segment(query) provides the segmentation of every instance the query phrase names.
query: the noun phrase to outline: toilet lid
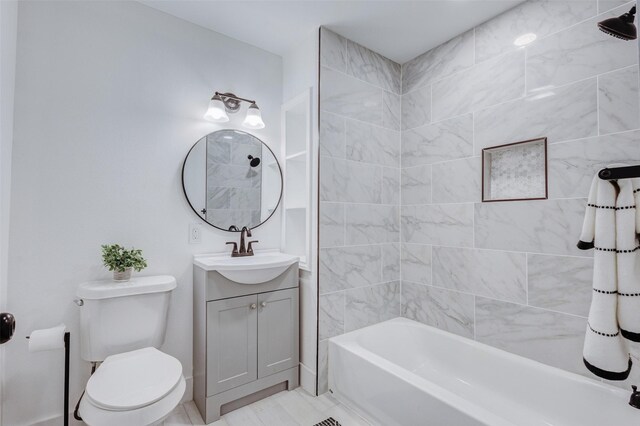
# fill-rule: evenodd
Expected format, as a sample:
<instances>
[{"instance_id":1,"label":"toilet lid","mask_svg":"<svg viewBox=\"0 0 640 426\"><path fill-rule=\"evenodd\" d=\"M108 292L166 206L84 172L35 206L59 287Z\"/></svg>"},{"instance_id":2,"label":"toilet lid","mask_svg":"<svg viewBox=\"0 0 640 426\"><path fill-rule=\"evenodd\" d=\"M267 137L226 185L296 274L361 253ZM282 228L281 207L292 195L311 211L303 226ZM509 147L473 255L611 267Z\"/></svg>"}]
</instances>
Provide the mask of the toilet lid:
<instances>
[{"instance_id":1,"label":"toilet lid","mask_svg":"<svg viewBox=\"0 0 640 426\"><path fill-rule=\"evenodd\" d=\"M152 404L167 395L178 383L182 375L182 365L177 359L154 348L146 348L107 357L102 364L91 377L87 383L86 394L97 406L109 410L118 411L131 410Z\"/></svg>"}]
</instances>

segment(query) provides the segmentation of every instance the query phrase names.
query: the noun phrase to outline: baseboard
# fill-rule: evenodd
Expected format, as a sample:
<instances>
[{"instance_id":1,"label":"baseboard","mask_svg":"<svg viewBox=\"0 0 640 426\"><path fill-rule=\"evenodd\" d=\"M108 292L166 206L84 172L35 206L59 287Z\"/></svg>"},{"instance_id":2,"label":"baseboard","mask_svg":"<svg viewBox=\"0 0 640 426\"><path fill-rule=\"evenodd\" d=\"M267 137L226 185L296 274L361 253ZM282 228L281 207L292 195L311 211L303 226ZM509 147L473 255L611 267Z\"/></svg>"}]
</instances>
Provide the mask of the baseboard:
<instances>
[{"instance_id":1,"label":"baseboard","mask_svg":"<svg viewBox=\"0 0 640 426\"><path fill-rule=\"evenodd\" d=\"M193 377L191 376L185 378L186 383L186 387L185 392L181 401L181 403L184 403L193 400Z\"/></svg>"},{"instance_id":2,"label":"baseboard","mask_svg":"<svg viewBox=\"0 0 640 426\"><path fill-rule=\"evenodd\" d=\"M63 422L63 415L58 415L48 419L36 422L31 425L33 426L60 426ZM193 377L185 377L186 385L185 392L181 401L183 403L193 400ZM71 412L69 416L69 426L86 426L85 423L77 420L73 416L73 412ZM76 401L70 401L70 407L75 408Z\"/></svg>"},{"instance_id":3,"label":"baseboard","mask_svg":"<svg viewBox=\"0 0 640 426\"><path fill-rule=\"evenodd\" d=\"M308 368L308 367L301 363L300 366L300 386L308 393L315 396L316 394L316 376L315 372Z\"/></svg>"},{"instance_id":4,"label":"baseboard","mask_svg":"<svg viewBox=\"0 0 640 426\"><path fill-rule=\"evenodd\" d=\"M63 416L57 416L49 419L40 421L32 424L32 426L59 426L63 424ZM69 426L87 426L84 422L76 420L73 416L73 413L70 413L69 422Z\"/></svg>"}]
</instances>

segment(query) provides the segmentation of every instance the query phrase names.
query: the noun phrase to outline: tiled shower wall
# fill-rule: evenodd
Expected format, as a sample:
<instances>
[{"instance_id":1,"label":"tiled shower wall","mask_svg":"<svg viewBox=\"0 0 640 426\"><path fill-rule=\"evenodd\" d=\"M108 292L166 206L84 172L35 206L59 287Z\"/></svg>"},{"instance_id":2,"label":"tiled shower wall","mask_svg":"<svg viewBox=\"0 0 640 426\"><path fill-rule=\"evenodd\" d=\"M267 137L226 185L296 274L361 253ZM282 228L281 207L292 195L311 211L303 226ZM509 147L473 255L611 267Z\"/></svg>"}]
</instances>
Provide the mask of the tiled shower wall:
<instances>
[{"instance_id":1,"label":"tiled shower wall","mask_svg":"<svg viewBox=\"0 0 640 426\"><path fill-rule=\"evenodd\" d=\"M401 231L402 241L401 270L402 315L440 328L557 367L589 376L582 362L582 347L591 296L592 252L576 249L590 183L595 171L612 162L640 164L640 127L637 42L627 42L602 34L595 25L600 20L626 12L634 3L596 0L554 1L529 1L402 65ZM481 203L481 150L485 147L547 136L548 142L549 200ZM516 48L512 41L524 33L536 33L537 39L525 48ZM640 379L640 360L636 359L633 374L633 383Z\"/></svg>"},{"instance_id":2,"label":"tiled shower wall","mask_svg":"<svg viewBox=\"0 0 640 426\"><path fill-rule=\"evenodd\" d=\"M365 48L323 28L321 32L320 109L320 134L319 291L319 343L318 384L319 394L327 391L327 338L400 315L400 110L401 66Z\"/></svg>"},{"instance_id":3,"label":"tiled shower wall","mask_svg":"<svg viewBox=\"0 0 640 426\"><path fill-rule=\"evenodd\" d=\"M575 248L590 182L596 170L612 162L640 163L640 118L637 44L608 37L596 29L597 21L626 12L634 3L601 0L565 1L529 1L403 64L401 74L398 65L329 31L321 30L320 211L319 393L326 391L326 339L401 314L408 317L551 365L589 376L582 364L582 344L591 295L592 254ZM543 136L548 137L549 200L494 203L481 203L481 148ZM514 38L531 31L538 39L523 49L514 47ZM631 378L620 386L640 380L640 368L633 369Z\"/></svg>"},{"instance_id":4,"label":"tiled shower wall","mask_svg":"<svg viewBox=\"0 0 640 426\"><path fill-rule=\"evenodd\" d=\"M256 158L263 159L262 144L251 135L235 133L233 143L224 137L230 138L225 132L214 132L206 136L207 144L207 158L206 169L207 173L206 206L207 221L225 230L234 225L240 230L243 226L255 226L261 222L262 178L262 163L256 167L250 167L250 160L246 157L250 155Z\"/></svg>"}]
</instances>

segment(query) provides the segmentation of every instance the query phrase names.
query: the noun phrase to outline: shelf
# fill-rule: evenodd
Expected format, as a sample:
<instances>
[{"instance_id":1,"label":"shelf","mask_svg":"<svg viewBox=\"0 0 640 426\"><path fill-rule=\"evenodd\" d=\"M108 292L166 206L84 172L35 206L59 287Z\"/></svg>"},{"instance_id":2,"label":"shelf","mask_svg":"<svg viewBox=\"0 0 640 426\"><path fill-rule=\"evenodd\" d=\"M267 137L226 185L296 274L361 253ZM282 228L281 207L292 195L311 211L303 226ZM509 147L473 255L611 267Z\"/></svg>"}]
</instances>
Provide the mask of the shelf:
<instances>
[{"instance_id":1,"label":"shelf","mask_svg":"<svg viewBox=\"0 0 640 426\"><path fill-rule=\"evenodd\" d=\"M303 159L307 152L308 151L304 150L287 156L286 159L287 161L292 160L298 160Z\"/></svg>"},{"instance_id":2,"label":"shelf","mask_svg":"<svg viewBox=\"0 0 640 426\"><path fill-rule=\"evenodd\" d=\"M282 252L300 256L300 268L310 269L306 264L311 254L311 226L310 181L312 135L311 128L311 100L312 92L309 88L301 95L283 105L282 110L282 125L281 130L283 137L281 156L283 163L283 179L284 183L282 225Z\"/></svg>"},{"instance_id":3,"label":"shelf","mask_svg":"<svg viewBox=\"0 0 640 426\"><path fill-rule=\"evenodd\" d=\"M482 152L482 202L501 201L512 201L530 199L547 199L547 138L539 138L531 140L484 148Z\"/></svg>"}]
</instances>

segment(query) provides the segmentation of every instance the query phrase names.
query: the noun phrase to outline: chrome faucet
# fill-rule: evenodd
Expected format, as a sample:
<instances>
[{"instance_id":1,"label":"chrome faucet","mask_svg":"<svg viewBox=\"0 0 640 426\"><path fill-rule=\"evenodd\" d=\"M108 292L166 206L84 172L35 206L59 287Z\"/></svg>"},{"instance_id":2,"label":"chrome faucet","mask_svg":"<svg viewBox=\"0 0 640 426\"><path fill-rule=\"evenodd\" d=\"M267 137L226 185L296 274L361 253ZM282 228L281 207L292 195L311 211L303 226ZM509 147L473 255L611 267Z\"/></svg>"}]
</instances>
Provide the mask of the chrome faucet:
<instances>
[{"instance_id":1,"label":"chrome faucet","mask_svg":"<svg viewBox=\"0 0 640 426\"><path fill-rule=\"evenodd\" d=\"M228 242L225 244L233 244L233 249L231 255L232 257L236 257L253 256L254 254L252 244L260 242L256 240L252 241L249 241L245 248L245 237L252 237L251 231L248 227L244 226L241 231L240 246L239 250L236 242Z\"/></svg>"}]
</instances>

